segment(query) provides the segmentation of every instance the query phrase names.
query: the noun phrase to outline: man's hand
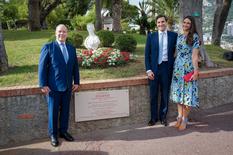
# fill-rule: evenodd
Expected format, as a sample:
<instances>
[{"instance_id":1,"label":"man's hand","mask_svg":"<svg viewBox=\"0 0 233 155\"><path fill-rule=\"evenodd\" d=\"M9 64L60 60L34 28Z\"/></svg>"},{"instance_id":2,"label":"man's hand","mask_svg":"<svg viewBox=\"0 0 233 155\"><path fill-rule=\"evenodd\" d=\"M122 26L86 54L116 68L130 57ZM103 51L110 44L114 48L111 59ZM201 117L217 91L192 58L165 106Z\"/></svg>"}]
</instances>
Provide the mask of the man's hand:
<instances>
[{"instance_id":1,"label":"man's hand","mask_svg":"<svg viewBox=\"0 0 233 155\"><path fill-rule=\"evenodd\" d=\"M41 88L41 90L44 94L49 95L47 94L51 91L49 87L47 86L45 86Z\"/></svg>"},{"instance_id":2,"label":"man's hand","mask_svg":"<svg viewBox=\"0 0 233 155\"><path fill-rule=\"evenodd\" d=\"M74 92L78 90L79 86L78 84L74 84L72 88L72 92Z\"/></svg>"},{"instance_id":3,"label":"man's hand","mask_svg":"<svg viewBox=\"0 0 233 155\"><path fill-rule=\"evenodd\" d=\"M151 71L150 70L147 74L147 75L150 80L154 80L154 73Z\"/></svg>"}]
</instances>

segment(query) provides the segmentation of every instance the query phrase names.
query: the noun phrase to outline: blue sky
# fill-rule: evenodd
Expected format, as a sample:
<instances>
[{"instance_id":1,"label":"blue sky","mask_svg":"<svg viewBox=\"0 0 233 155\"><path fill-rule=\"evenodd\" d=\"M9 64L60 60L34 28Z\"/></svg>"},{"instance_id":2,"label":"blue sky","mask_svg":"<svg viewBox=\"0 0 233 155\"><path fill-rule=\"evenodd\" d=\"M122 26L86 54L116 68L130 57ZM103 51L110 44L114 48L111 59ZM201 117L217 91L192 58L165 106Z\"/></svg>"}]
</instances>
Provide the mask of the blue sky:
<instances>
[{"instance_id":1,"label":"blue sky","mask_svg":"<svg viewBox=\"0 0 233 155\"><path fill-rule=\"evenodd\" d=\"M138 5L140 1L141 2L143 0L129 0L129 3L134 5Z\"/></svg>"}]
</instances>

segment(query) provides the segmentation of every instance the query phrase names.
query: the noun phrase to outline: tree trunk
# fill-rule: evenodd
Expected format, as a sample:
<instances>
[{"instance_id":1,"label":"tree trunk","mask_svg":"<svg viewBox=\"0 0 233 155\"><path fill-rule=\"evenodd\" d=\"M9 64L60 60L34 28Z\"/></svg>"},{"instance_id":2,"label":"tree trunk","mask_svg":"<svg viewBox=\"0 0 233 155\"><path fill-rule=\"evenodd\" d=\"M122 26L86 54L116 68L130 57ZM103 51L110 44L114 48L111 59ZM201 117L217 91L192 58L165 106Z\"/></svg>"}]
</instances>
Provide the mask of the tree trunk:
<instances>
[{"instance_id":1,"label":"tree trunk","mask_svg":"<svg viewBox=\"0 0 233 155\"><path fill-rule=\"evenodd\" d=\"M40 22L40 0L28 0L28 4L29 18L29 31L37 31L41 29Z\"/></svg>"},{"instance_id":2,"label":"tree trunk","mask_svg":"<svg viewBox=\"0 0 233 155\"><path fill-rule=\"evenodd\" d=\"M113 26L113 31L116 32L121 32L121 20L122 4L122 0L112 0L112 10Z\"/></svg>"},{"instance_id":3,"label":"tree trunk","mask_svg":"<svg viewBox=\"0 0 233 155\"><path fill-rule=\"evenodd\" d=\"M201 43L202 43L200 47L200 53L204 62L207 67L214 67L215 65L210 59L204 47L203 37L202 22L202 10L203 0L188 0L190 1L184 0L179 0L180 18L180 28L182 28L182 24L183 20L184 17L190 15L195 17L195 22L196 26L200 39Z\"/></svg>"},{"instance_id":4,"label":"tree trunk","mask_svg":"<svg viewBox=\"0 0 233 155\"><path fill-rule=\"evenodd\" d=\"M43 6L41 2L40 4L40 24L42 28L47 28L47 25L45 20L46 18L52 10L56 8L60 3L61 5L61 0L56 0L51 3L45 3Z\"/></svg>"},{"instance_id":5,"label":"tree trunk","mask_svg":"<svg viewBox=\"0 0 233 155\"><path fill-rule=\"evenodd\" d=\"M221 36L223 32L226 20L228 15L232 0L216 0L216 5L217 7L215 11L214 19L213 23L212 38L212 44L219 46L220 46L221 38Z\"/></svg>"},{"instance_id":6,"label":"tree trunk","mask_svg":"<svg viewBox=\"0 0 233 155\"><path fill-rule=\"evenodd\" d=\"M0 73L6 71L8 68L8 59L5 48L4 43L4 41L2 33L2 29L1 20L0 23Z\"/></svg>"},{"instance_id":7,"label":"tree trunk","mask_svg":"<svg viewBox=\"0 0 233 155\"><path fill-rule=\"evenodd\" d=\"M96 11L96 18L95 27L96 31L98 31L102 29L102 23L101 14L102 4L102 0L97 0L95 1L96 3L95 2L96 9L95 7Z\"/></svg>"}]
</instances>

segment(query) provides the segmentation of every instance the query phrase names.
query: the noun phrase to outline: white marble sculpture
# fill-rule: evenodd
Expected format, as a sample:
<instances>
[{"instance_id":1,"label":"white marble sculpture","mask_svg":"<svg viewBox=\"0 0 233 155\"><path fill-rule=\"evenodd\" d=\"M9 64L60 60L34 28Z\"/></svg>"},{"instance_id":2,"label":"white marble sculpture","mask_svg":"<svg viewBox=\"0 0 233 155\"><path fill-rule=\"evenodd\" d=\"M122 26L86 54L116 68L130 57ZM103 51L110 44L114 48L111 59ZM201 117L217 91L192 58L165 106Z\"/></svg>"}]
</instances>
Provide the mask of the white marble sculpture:
<instances>
[{"instance_id":1,"label":"white marble sculpture","mask_svg":"<svg viewBox=\"0 0 233 155\"><path fill-rule=\"evenodd\" d=\"M87 24L87 28L89 35L85 40L84 42L84 46L89 50L96 50L98 47L100 43L99 37L97 35L96 36L94 32L95 30L94 25L92 23L88 23L90 24Z\"/></svg>"}]
</instances>

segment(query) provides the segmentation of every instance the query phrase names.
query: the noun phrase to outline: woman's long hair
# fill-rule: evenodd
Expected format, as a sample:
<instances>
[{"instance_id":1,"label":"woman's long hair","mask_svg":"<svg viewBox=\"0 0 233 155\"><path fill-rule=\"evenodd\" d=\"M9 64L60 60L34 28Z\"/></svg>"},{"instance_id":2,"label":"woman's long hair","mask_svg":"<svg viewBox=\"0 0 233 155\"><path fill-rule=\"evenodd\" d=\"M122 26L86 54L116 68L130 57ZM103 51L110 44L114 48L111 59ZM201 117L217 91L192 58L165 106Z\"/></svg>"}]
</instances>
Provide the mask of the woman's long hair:
<instances>
[{"instance_id":1,"label":"woman's long hair","mask_svg":"<svg viewBox=\"0 0 233 155\"><path fill-rule=\"evenodd\" d=\"M194 18L191 16L186 16L185 18L184 16L183 22L185 19L189 19L191 22L191 26L189 32L187 36L186 43L191 46L193 45L193 35L196 33L198 35L196 28L196 26Z\"/></svg>"}]
</instances>

